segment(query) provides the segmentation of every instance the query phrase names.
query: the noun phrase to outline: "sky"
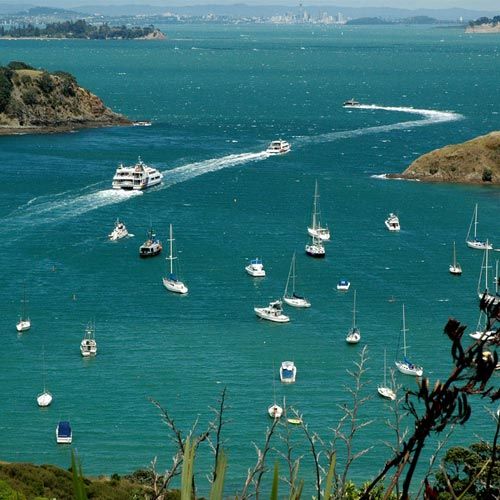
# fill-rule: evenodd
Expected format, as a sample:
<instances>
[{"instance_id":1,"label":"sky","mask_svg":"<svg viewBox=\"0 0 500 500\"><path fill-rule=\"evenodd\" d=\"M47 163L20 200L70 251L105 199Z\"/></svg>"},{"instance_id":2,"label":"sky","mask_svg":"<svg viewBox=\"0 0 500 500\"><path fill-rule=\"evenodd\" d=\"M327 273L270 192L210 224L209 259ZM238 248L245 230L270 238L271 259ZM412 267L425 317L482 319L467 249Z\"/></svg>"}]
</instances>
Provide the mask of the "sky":
<instances>
[{"instance_id":1,"label":"sky","mask_svg":"<svg viewBox=\"0 0 500 500\"><path fill-rule=\"evenodd\" d=\"M244 3L250 5L285 5L289 6L298 5L301 0L175 0L16 0L0 0L0 4L26 4L42 6L67 7L74 7L80 5L148 5L163 6L167 8L175 6L216 4L227 5L238 3ZM392 7L408 9L429 8L436 9L457 7L476 10L487 10L500 12L500 0L413 0L409 1L401 0L302 0L302 5L332 5L348 7Z\"/></svg>"}]
</instances>

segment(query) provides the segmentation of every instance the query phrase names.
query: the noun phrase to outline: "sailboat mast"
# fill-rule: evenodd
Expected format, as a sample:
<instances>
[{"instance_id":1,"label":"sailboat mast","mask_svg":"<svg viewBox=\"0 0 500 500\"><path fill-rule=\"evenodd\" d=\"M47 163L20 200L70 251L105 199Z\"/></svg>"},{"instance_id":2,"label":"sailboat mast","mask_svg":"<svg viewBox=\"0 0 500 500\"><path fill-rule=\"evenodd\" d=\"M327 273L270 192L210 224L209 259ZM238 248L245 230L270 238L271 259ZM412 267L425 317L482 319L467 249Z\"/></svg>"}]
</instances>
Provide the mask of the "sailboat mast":
<instances>
[{"instance_id":1,"label":"sailboat mast","mask_svg":"<svg viewBox=\"0 0 500 500\"><path fill-rule=\"evenodd\" d=\"M477 223L478 225L477 216L478 206L477 202L475 206L474 217L474 240L476 240L477 234Z\"/></svg>"},{"instance_id":2,"label":"sailboat mast","mask_svg":"<svg viewBox=\"0 0 500 500\"><path fill-rule=\"evenodd\" d=\"M291 273L292 275L292 269L294 264L295 254L294 252L290 266L288 275L287 279L284 293L284 297L287 297L288 295L288 289Z\"/></svg>"},{"instance_id":3,"label":"sailboat mast","mask_svg":"<svg viewBox=\"0 0 500 500\"><path fill-rule=\"evenodd\" d=\"M456 253L455 240L453 243L453 267L456 268Z\"/></svg>"},{"instance_id":4,"label":"sailboat mast","mask_svg":"<svg viewBox=\"0 0 500 500\"><path fill-rule=\"evenodd\" d=\"M356 290L354 290L354 294L353 311L353 330L356 326Z\"/></svg>"},{"instance_id":5,"label":"sailboat mast","mask_svg":"<svg viewBox=\"0 0 500 500\"><path fill-rule=\"evenodd\" d=\"M384 349L384 387L387 387L386 376L386 349Z\"/></svg>"},{"instance_id":6,"label":"sailboat mast","mask_svg":"<svg viewBox=\"0 0 500 500\"><path fill-rule=\"evenodd\" d=\"M316 179L315 184L315 188L313 205L312 224L312 228L316 230L317 224L317 201L319 196L318 193L318 183Z\"/></svg>"},{"instance_id":7,"label":"sailboat mast","mask_svg":"<svg viewBox=\"0 0 500 500\"><path fill-rule=\"evenodd\" d=\"M169 229L169 254L168 258L170 262L170 275L174 274L173 273L173 259L174 261L173 253L173 235L172 224L170 224Z\"/></svg>"},{"instance_id":8,"label":"sailboat mast","mask_svg":"<svg viewBox=\"0 0 500 500\"><path fill-rule=\"evenodd\" d=\"M402 307L403 317L403 324L402 328L403 336L403 350L404 356L406 359L406 332L407 330L405 324L405 308L404 303Z\"/></svg>"}]
</instances>

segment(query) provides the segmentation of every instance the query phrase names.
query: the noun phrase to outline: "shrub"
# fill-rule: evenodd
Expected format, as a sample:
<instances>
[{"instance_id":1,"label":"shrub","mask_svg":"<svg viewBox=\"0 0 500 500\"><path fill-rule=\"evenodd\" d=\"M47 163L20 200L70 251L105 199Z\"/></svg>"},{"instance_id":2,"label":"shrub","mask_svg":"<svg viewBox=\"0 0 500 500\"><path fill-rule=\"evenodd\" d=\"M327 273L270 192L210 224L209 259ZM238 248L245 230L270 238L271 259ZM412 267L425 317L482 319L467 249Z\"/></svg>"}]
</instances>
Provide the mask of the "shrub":
<instances>
[{"instance_id":1,"label":"shrub","mask_svg":"<svg viewBox=\"0 0 500 500\"><path fill-rule=\"evenodd\" d=\"M46 94L50 93L53 89L54 87L54 83L51 77L48 73L44 71L38 81L38 85L42 92Z\"/></svg>"},{"instance_id":2,"label":"shrub","mask_svg":"<svg viewBox=\"0 0 500 500\"><path fill-rule=\"evenodd\" d=\"M0 67L0 113L3 113L7 106L9 102L11 93L13 87L11 79L12 75L12 71L8 68Z\"/></svg>"},{"instance_id":3,"label":"shrub","mask_svg":"<svg viewBox=\"0 0 500 500\"><path fill-rule=\"evenodd\" d=\"M434 166L432 167L430 167L429 171L431 175L435 175L438 171L438 168Z\"/></svg>"},{"instance_id":4,"label":"shrub","mask_svg":"<svg viewBox=\"0 0 500 500\"><path fill-rule=\"evenodd\" d=\"M491 170L489 169L484 169L482 175L482 181L485 182L492 182L493 174Z\"/></svg>"},{"instance_id":5,"label":"shrub","mask_svg":"<svg viewBox=\"0 0 500 500\"><path fill-rule=\"evenodd\" d=\"M8 68L9 68L13 70L21 70L26 69L31 70L35 69L33 67L23 62L17 61L12 61L8 64Z\"/></svg>"},{"instance_id":6,"label":"shrub","mask_svg":"<svg viewBox=\"0 0 500 500\"><path fill-rule=\"evenodd\" d=\"M37 104L38 100L37 93L34 89L30 88L29 88L22 93L22 99L25 104L29 106Z\"/></svg>"},{"instance_id":7,"label":"shrub","mask_svg":"<svg viewBox=\"0 0 500 500\"><path fill-rule=\"evenodd\" d=\"M22 75L20 78L21 83L26 86L31 84L32 82L32 78L28 75Z\"/></svg>"}]
</instances>

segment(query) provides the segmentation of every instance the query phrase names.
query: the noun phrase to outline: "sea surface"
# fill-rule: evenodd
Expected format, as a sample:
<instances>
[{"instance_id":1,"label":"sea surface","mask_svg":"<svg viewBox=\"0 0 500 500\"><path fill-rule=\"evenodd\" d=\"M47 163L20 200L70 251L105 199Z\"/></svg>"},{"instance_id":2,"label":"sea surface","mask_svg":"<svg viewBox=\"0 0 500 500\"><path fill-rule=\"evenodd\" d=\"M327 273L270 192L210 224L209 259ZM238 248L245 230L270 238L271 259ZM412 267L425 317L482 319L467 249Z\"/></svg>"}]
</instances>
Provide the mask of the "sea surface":
<instances>
[{"instance_id":1,"label":"sea surface","mask_svg":"<svg viewBox=\"0 0 500 500\"><path fill-rule=\"evenodd\" d=\"M69 466L70 447L55 444L56 422L69 419L85 474L127 473L149 466L156 455L160 471L168 467L175 449L168 430L151 398L167 409L185 434L197 418L199 433L208 425L223 388L228 388L223 435L229 462L226 495L240 491L268 427L267 408L275 398L300 411L307 426L328 444L347 404L351 405L352 372L365 345L369 357L361 395L372 397L359 409L360 420L373 422L356 434L355 451L371 450L352 466L350 477L359 484L377 472L391 454L386 444L396 439L386 423L392 412L375 391L383 377L384 348L391 368L397 356L404 303L410 355L432 381L445 378L451 369L450 346L441 329L451 316L475 329L478 318L477 285L483 253L466 248L465 240L475 203L479 206L478 233L500 247L500 189L491 187L384 180L382 173L403 171L419 154L500 129L499 99L500 57L497 35L466 35L459 29L399 27L166 26L167 41L0 40L1 64L17 59L48 70L66 70L115 110L135 120L152 120L152 126L95 129L61 134L0 137L0 269L0 327L3 345L0 355L0 459ZM190 288L187 296L172 295L162 286L167 254L146 261L138 258L138 249L152 224L166 247L169 223L174 229L181 277ZM310 310L287 309L292 322L282 325L258 320L252 309L282 296L293 252L297 252L297 288L313 302ZM111 190L111 180L118 163L133 164L139 157L164 172L164 184L141 194ZM319 184L322 220L333 233L323 261L304 255L315 181ZM479 400L467 425L456 429L451 444L491 439L494 431L489 401ZM313 492L311 462L301 429L293 428L296 455L306 455L299 476L306 478L306 492ZM83 360L78 348L87 322L95 320L98 356ZM363 339L354 347L343 340L352 322L353 290L357 291L357 320ZM298 368L296 384L281 386L278 368L282 360L294 360ZM15 328L25 287L32 330L18 336ZM197 460L201 493L209 488L202 474L212 466L208 446L202 444ZM293 145L289 155L270 157L264 153L270 140L283 137ZM113 243L106 240L118 216L135 236ZM262 257L268 276L257 280L245 274L244 267L256 256ZM44 374L55 401L48 409L37 408L36 397L43 387ZM449 275L453 240L464 271L460 278ZM401 233L388 233L383 223L390 211L400 215ZM349 293L338 293L335 285L341 277L352 281ZM398 384L415 390L414 379L396 374ZM353 97L367 106L345 109L342 102ZM424 475L433 444L427 446L419 474ZM283 474L286 464L272 449L269 464L280 458ZM339 445L339 461L342 465L346 451ZM276 437L274 447L283 451L283 443ZM492 266L500 253L490 252Z\"/></svg>"}]
</instances>

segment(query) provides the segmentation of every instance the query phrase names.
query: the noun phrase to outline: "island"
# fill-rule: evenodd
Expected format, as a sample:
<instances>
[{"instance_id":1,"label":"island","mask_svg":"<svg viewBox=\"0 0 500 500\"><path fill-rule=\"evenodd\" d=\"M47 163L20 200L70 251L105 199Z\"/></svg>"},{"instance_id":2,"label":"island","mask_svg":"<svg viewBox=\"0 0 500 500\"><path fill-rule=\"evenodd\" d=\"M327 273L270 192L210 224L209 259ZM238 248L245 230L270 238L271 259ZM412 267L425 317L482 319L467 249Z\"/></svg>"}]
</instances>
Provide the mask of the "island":
<instances>
[{"instance_id":1,"label":"island","mask_svg":"<svg viewBox=\"0 0 500 500\"><path fill-rule=\"evenodd\" d=\"M130 120L106 107L99 97L79 86L74 76L68 73L61 71L50 73L42 69L36 69L22 62L13 62L0 68L0 135L10 135L24 133L50 133L66 131L82 128L127 125L131 124Z\"/></svg>"},{"instance_id":2,"label":"island","mask_svg":"<svg viewBox=\"0 0 500 500\"><path fill-rule=\"evenodd\" d=\"M500 14L499 16L495 16L491 19L487 17L482 17L474 21L470 21L465 31L467 33L500 33Z\"/></svg>"},{"instance_id":3,"label":"island","mask_svg":"<svg viewBox=\"0 0 500 500\"><path fill-rule=\"evenodd\" d=\"M495 131L486 135L478 137L460 144L449 145L422 155L411 164L402 174L389 176L389 177L436 182L496 185L500 184L500 131Z\"/></svg>"},{"instance_id":4,"label":"island","mask_svg":"<svg viewBox=\"0 0 500 500\"><path fill-rule=\"evenodd\" d=\"M101 40L114 39L133 39L156 40L162 40L166 38L164 34L153 26L139 27L111 26L106 23L98 25L90 24L81 19L76 21L69 21L50 23L43 28L38 27L32 24L22 25L7 29L0 25L0 37L7 39L32 38L53 38L64 39L68 38L75 39L97 39Z\"/></svg>"}]
</instances>

